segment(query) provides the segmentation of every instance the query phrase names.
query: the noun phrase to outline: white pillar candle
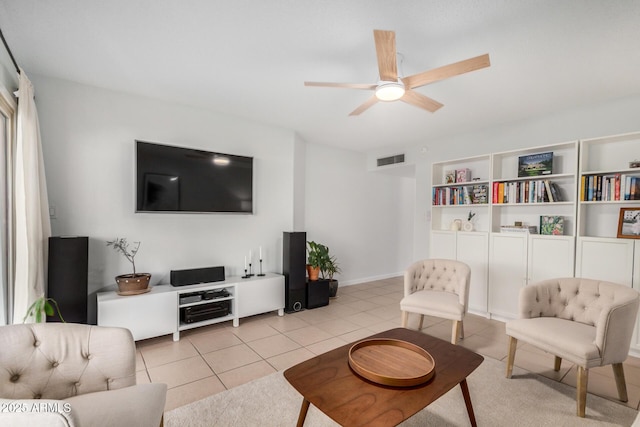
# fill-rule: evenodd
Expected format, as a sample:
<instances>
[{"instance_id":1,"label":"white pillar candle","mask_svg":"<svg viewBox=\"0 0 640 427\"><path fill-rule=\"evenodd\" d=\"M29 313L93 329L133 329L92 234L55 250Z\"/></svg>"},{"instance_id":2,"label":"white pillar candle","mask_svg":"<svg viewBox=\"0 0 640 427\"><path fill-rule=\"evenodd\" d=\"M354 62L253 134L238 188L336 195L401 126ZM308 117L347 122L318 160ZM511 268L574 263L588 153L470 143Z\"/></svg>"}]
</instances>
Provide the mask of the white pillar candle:
<instances>
[{"instance_id":1,"label":"white pillar candle","mask_svg":"<svg viewBox=\"0 0 640 427\"><path fill-rule=\"evenodd\" d=\"M249 254L249 263L252 263L252 252L250 249Z\"/></svg>"},{"instance_id":2,"label":"white pillar candle","mask_svg":"<svg viewBox=\"0 0 640 427\"><path fill-rule=\"evenodd\" d=\"M262 257L262 248L260 245L259 250L259 252L260 260L264 259Z\"/></svg>"},{"instance_id":3,"label":"white pillar candle","mask_svg":"<svg viewBox=\"0 0 640 427\"><path fill-rule=\"evenodd\" d=\"M245 254L244 259L244 268L247 269L247 258Z\"/></svg>"}]
</instances>

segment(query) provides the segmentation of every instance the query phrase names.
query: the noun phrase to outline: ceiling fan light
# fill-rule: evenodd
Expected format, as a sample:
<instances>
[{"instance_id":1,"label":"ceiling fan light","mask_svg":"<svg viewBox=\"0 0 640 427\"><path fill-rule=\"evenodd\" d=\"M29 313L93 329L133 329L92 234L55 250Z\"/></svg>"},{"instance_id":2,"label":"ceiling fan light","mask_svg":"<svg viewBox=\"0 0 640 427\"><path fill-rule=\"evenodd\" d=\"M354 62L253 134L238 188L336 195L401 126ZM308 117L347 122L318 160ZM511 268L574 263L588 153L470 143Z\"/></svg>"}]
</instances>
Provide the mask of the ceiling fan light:
<instances>
[{"instance_id":1,"label":"ceiling fan light","mask_svg":"<svg viewBox=\"0 0 640 427\"><path fill-rule=\"evenodd\" d=\"M375 95L379 101L395 101L403 97L405 90L404 83L400 82L380 82L376 88Z\"/></svg>"}]
</instances>

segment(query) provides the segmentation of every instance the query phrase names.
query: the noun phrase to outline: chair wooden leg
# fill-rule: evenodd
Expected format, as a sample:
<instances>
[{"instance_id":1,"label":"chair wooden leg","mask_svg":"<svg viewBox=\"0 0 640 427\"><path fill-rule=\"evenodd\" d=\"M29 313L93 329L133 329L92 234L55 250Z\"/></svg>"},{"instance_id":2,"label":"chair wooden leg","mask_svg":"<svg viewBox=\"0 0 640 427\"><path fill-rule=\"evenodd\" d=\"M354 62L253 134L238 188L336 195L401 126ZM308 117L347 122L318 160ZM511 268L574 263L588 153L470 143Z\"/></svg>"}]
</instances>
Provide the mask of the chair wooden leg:
<instances>
[{"instance_id":1,"label":"chair wooden leg","mask_svg":"<svg viewBox=\"0 0 640 427\"><path fill-rule=\"evenodd\" d=\"M406 328L408 323L408 314L410 314L406 311L403 311L402 314L402 327Z\"/></svg>"},{"instance_id":2,"label":"chair wooden leg","mask_svg":"<svg viewBox=\"0 0 640 427\"><path fill-rule=\"evenodd\" d=\"M451 343L455 345L457 343L459 336L460 326L459 326L461 322L459 321L454 320L453 322L452 329L452 334Z\"/></svg>"},{"instance_id":3,"label":"chair wooden leg","mask_svg":"<svg viewBox=\"0 0 640 427\"><path fill-rule=\"evenodd\" d=\"M159 427L163 427L164 425L164 412L163 414L160 421Z\"/></svg>"},{"instance_id":4,"label":"chair wooden leg","mask_svg":"<svg viewBox=\"0 0 640 427\"><path fill-rule=\"evenodd\" d=\"M506 369L506 378L511 378L514 362L517 345L517 339L513 337L509 336L509 349L507 362Z\"/></svg>"},{"instance_id":5,"label":"chair wooden leg","mask_svg":"<svg viewBox=\"0 0 640 427\"><path fill-rule=\"evenodd\" d=\"M585 417L586 401L588 378L588 369L578 365L577 374L577 385L576 390L577 396L577 416L584 418Z\"/></svg>"},{"instance_id":6,"label":"chair wooden leg","mask_svg":"<svg viewBox=\"0 0 640 427\"><path fill-rule=\"evenodd\" d=\"M559 371L561 366L562 358L555 356L554 363L554 371L558 372Z\"/></svg>"},{"instance_id":7,"label":"chair wooden leg","mask_svg":"<svg viewBox=\"0 0 640 427\"><path fill-rule=\"evenodd\" d=\"M421 331L423 327L424 315L420 315L419 325L418 326L418 330Z\"/></svg>"},{"instance_id":8,"label":"chair wooden leg","mask_svg":"<svg viewBox=\"0 0 640 427\"><path fill-rule=\"evenodd\" d=\"M619 397L619 400L623 402L628 402L627 388L624 376L623 363L617 363L612 365L615 379Z\"/></svg>"},{"instance_id":9,"label":"chair wooden leg","mask_svg":"<svg viewBox=\"0 0 640 427\"><path fill-rule=\"evenodd\" d=\"M459 323L459 337L460 339L464 339L464 327L462 319Z\"/></svg>"}]
</instances>

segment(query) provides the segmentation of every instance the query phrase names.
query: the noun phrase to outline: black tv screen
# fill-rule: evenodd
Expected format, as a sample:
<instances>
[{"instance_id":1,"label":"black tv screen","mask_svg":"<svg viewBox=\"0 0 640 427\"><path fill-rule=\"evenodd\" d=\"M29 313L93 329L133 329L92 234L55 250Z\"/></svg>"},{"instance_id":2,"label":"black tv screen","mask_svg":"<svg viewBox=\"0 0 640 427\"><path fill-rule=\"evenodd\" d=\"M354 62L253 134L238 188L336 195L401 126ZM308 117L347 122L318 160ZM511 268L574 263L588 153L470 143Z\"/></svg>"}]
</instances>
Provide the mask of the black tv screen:
<instances>
[{"instance_id":1,"label":"black tv screen","mask_svg":"<svg viewBox=\"0 0 640 427\"><path fill-rule=\"evenodd\" d=\"M136 212L208 212L253 213L252 204L253 158L179 147L141 141L136 141Z\"/></svg>"}]
</instances>

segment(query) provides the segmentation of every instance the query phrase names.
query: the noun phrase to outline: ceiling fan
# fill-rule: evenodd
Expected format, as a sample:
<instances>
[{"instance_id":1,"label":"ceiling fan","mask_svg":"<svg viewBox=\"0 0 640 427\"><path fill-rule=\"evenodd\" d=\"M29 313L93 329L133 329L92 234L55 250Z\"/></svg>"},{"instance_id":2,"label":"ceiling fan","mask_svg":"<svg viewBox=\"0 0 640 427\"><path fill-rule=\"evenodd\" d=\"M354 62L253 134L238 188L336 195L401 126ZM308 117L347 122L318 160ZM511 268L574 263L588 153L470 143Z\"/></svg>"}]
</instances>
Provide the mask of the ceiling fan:
<instances>
[{"instance_id":1,"label":"ceiling fan","mask_svg":"<svg viewBox=\"0 0 640 427\"><path fill-rule=\"evenodd\" d=\"M379 101L393 101L400 100L431 112L436 111L444 105L414 90L413 89L458 75L484 68L490 66L489 54L486 54L402 78L398 74L396 44L394 31L374 30L374 36L380 80L375 84L364 84L317 82L304 82L305 86L335 87L370 90L375 90L375 94L349 114L350 116L359 115Z\"/></svg>"}]
</instances>

